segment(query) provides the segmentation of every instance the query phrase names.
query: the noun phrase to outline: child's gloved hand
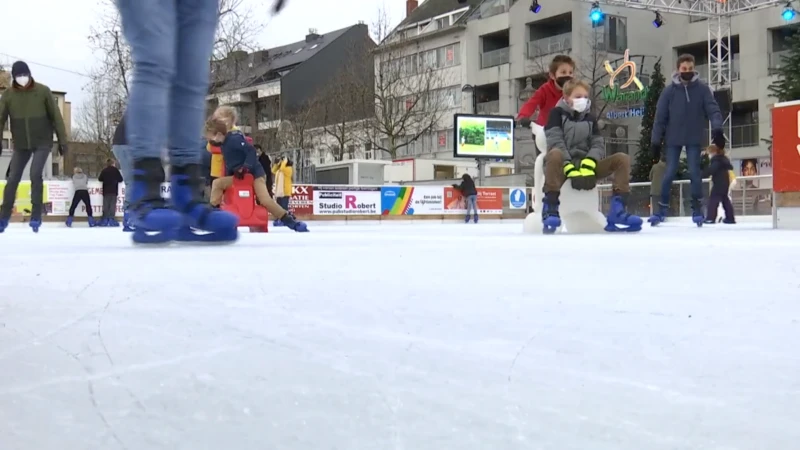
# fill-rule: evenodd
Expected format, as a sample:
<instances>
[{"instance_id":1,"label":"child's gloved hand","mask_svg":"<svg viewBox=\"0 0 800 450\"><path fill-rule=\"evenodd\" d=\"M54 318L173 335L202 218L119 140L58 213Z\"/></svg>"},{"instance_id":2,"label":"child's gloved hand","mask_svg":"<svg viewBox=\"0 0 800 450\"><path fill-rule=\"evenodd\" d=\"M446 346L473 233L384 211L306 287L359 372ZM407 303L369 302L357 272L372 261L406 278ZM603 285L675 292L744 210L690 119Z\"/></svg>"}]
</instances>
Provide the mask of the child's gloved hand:
<instances>
[{"instance_id":1,"label":"child's gloved hand","mask_svg":"<svg viewBox=\"0 0 800 450\"><path fill-rule=\"evenodd\" d=\"M581 180L582 190L591 190L595 188L597 184L596 169L596 162L591 158L584 158L581 162L579 171Z\"/></svg>"}]
</instances>

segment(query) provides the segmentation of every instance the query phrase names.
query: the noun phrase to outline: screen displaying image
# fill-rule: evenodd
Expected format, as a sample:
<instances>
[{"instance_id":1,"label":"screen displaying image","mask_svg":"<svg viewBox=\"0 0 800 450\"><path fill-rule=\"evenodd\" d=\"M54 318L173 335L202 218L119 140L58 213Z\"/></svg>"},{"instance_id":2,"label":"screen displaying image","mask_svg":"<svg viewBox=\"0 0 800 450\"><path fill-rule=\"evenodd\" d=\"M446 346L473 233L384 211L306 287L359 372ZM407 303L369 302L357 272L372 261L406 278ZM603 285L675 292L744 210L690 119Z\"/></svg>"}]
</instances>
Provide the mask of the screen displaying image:
<instances>
[{"instance_id":1,"label":"screen displaying image","mask_svg":"<svg viewBox=\"0 0 800 450\"><path fill-rule=\"evenodd\" d=\"M455 143L454 156L459 157L501 159L510 159L514 157L514 117L467 115L456 114L455 119Z\"/></svg>"}]
</instances>

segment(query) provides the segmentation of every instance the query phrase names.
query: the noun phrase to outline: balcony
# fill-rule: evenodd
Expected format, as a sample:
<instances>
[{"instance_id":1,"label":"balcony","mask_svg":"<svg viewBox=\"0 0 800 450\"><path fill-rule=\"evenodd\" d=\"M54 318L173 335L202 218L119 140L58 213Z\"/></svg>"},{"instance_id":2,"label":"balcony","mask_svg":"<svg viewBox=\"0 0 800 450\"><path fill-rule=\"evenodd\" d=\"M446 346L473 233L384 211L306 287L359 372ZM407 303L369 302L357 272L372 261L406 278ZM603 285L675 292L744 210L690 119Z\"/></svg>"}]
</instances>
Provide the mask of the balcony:
<instances>
[{"instance_id":1,"label":"balcony","mask_svg":"<svg viewBox=\"0 0 800 450\"><path fill-rule=\"evenodd\" d=\"M499 100L494 101L490 101L479 103L477 105L477 113L482 114L499 114L500 108Z\"/></svg>"},{"instance_id":2,"label":"balcony","mask_svg":"<svg viewBox=\"0 0 800 450\"><path fill-rule=\"evenodd\" d=\"M262 120L258 122L258 129L259 131L271 129L276 129L280 123L280 120L274 120L264 121Z\"/></svg>"},{"instance_id":3,"label":"balcony","mask_svg":"<svg viewBox=\"0 0 800 450\"><path fill-rule=\"evenodd\" d=\"M541 39L531 41L527 43L527 54L529 59L534 59L546 55L564 53L569 53L572 49L572 33L570 32Z\"/></svg>"},{"instance_id":4,"label":"balcony","mask_svg":"<svg viewBox=\"0 0 800 450\"><path fill-rule=\"evenodd\" d=\"M485 52L481 54L481 67L482 69L501 65L509 63L509 47L499 49Z\"/></svg>"},{"instance_id":5,"label":"balcony","mask_svg":"<svg viewBox=\"0 0 800 450\"><path fill-rule=\"evenodd\" d=\"M789 56L790 50L782 50L769 53L769 65L768 69L770 75L774 75L781 66L784 57Z\"/></svg>"},{"instance_id":6,"label":"balcony","mask_svg":"<svg viewBox=\"0 0 800 450\"><path fill-rule=\"evenodd\" d=\"M731 133L729 147L734 148L754 147L760 145L759 126L758 122L753 124L739 125L731 127ZM709 133L707 129L705 135L703 145L704 147L709 145Z\"/></svg>"}]
</instances>

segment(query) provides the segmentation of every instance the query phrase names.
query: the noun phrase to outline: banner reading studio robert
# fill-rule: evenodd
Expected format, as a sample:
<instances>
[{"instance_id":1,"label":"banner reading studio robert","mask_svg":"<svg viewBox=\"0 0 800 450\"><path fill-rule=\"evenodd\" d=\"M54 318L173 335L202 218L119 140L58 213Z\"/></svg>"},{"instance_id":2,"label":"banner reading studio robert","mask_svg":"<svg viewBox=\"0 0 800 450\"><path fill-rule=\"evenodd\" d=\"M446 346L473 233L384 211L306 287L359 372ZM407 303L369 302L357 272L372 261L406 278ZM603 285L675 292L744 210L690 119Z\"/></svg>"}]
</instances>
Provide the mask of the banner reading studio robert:
<instances>
[{"instance_id":1,"label":"banner reading studio robert","mask_svg":"<svg viewBox=\"0 0 800 450\"><path fill-rule=\"evenodd\" d=\"M315 186L313 190L313 197L314 201L313 212L316 215L380 215L381 187L375 187L343 186Z\"/></svg>"}]
</instances>

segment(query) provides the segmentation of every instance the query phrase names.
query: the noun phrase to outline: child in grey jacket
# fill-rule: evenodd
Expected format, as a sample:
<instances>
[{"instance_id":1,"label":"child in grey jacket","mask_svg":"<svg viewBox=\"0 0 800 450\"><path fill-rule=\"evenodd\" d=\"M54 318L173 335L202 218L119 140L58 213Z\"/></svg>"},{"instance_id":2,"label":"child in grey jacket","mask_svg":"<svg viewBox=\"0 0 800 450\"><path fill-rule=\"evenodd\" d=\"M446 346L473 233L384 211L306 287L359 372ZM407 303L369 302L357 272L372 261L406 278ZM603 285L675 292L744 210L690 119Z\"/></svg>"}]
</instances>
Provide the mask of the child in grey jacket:
<instances>
[{"instance_id":1,"label":"child in grey jacket","mask_svg":"<svg viewBox=\"0 0 800 450\"><path fill-rule=\"evenodd\" d=\"M72 178L74 193L66 223L67 227L71 227L74 219L74 214L79 202L83 202L85 206L90 226L94 226L95 222L93 218L90 196L88 190L88 178L81 168L76 167Z\"/></svg>"},{"instance_id":2,"label":"child in grey jacket","mask_svg":"<svg viewBox=\"0 0 800 450\"><path fill-rule=\"evenodd\" d=\"M605 231L640 231L642 222L641 218L627 213L626 205L630 192L630 177L631 165L629 156L621 152L606 157L604 139L600 132L596 119L591 112L591 102L589 98L590 87L585 81L573 80L566 83L563 89L564 97L551 112L545 130L545 134L548 148L545 158L545 174L543 208L544 233L552 233L562 224L558 210L561 186L568 179L574 190L594 190L598 180L613 175L612 189L613 193Z\"/></svg>"}]
</instances>

